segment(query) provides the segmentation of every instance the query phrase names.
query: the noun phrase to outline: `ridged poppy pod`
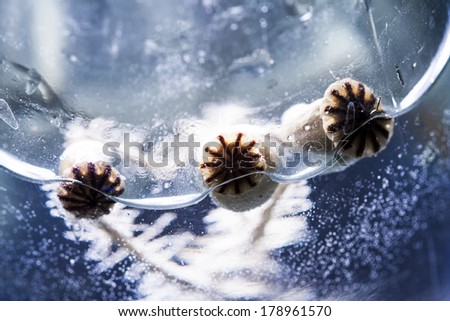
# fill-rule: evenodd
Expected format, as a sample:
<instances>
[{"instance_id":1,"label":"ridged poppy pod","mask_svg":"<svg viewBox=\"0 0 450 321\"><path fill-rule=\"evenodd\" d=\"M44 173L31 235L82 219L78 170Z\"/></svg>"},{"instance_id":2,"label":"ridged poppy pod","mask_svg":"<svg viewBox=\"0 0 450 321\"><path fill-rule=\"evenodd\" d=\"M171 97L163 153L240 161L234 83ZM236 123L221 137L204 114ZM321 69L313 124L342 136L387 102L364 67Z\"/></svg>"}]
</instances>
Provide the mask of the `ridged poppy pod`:
<instances>
[{"instance_id":1,"label":"ridged poppy pod","mask_svg":"<svg viewBox=\"0 0 450 321\"><path fill-rule=\"evenodd\" d=\"M336 82L330 85L325 92L324 97L309 104L297 104L285 111L282 117L279 136L293 144L292 152L311 152L326 157L336 155L346 162L338 162L331 168L327 172L345 169L349 165L364 157L371 157L384 149L392 136L394 125L394 119L388 115L384 113L380 98L376 97L371 89L363 83L347 78Z\"/></svg>"},{"instance_id":2,"label":"ridged poppy pod","mask_svg":"<svg viewBox=\"0 0 450 321\"><path fill-rule=\"evenodd\" d=\"M94 219L109 213L115 202L102 194L94 190L95 189L112 196L119 196L124 192L125 184L120 174L111 164L107 162L107 157L102 153L103 143L95 140L87 139L82 139L71 143L60 157L60 176L76 180L84 184L73 182L62 182L58 187L57 194L63 208L78 218L85 218Z\"/></svg>"},{"instance_id":3,"label":"ridged poppy pod","mask_svg":"<svg viewBox=\"0 0 450 321\"><path fill-rule=\"evenodd\" d=\"M252 209L262 204L272 195L278 184L265 175L263 172L273 170L272 164L273 160L268 151L261 147L261 142L240 131L220 134L212 141L207 143L204 147L204 156L203 160L200 164L200 172L203 177L204 184L210 187L218 186L211 193L212 199L220 206L235 211L244 211ZM222 185L219 184L230 181Z\"/></svg>"},{"instance_id":4,"label":"ridged poppy pod","mask_svg":"<svg viewBox=\"0 0 450 321\"><path fill-rule=\"evenodd\" d=\"M392 136L394 125L394 119L384 113L383 107L381 103L381 98L377 98L369 87L362 83L352 79L347 78L336 82L329 86L325 93L320 110L323 123L323 129L329 138L333 143L334 147L339 148L338 152L346 159L355 159L372 156L384 149Z\"/></svg>"}]
</instances>

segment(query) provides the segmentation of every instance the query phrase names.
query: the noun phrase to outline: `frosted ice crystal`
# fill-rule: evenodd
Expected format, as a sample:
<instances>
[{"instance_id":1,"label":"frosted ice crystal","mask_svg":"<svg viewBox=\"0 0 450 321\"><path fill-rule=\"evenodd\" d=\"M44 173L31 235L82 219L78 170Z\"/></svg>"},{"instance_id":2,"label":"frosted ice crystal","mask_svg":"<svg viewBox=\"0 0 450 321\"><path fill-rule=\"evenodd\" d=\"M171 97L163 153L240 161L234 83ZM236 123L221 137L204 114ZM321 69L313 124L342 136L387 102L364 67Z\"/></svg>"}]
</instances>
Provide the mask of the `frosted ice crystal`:
<instances>
[{"instance_id":1,"label":"frosted ice crystal","mask_svg":"<svg viewBox=\"0 0 450 321\"><path fill-rule=\"evenodd\" d=\"M96 220L79 220L62 209L55 195L55 185L48 185L43 188L48 191L50 199L48 203L54 216L62 217L69 229L65 234L66 238L73 241L89 243L89 248L84 257L85 260L96 262L96 273L102 273L129 259L133 261L122 276L140 284L136 296L148 299L169 299L173 300L192 299L275 299L283 295L283 289L279 288L275 281L279 277L280 269L279 264L273 259L271 253L281 247L298 243L306 234L305 218L299 214L311 207L307 198L311 189L304 183L282 185L275 193L274 197L259 208L243 213L237 213L217 208L210 211L203 219L207 232L203 235L196 235L188 231L171 234L164 232L177 217L173 212L160 215L150 225L137 223L142 211L125 208L117 203L111 213ZM309 298L308 291L302 288L302 298Z\"/></svg>"}]
</instances>

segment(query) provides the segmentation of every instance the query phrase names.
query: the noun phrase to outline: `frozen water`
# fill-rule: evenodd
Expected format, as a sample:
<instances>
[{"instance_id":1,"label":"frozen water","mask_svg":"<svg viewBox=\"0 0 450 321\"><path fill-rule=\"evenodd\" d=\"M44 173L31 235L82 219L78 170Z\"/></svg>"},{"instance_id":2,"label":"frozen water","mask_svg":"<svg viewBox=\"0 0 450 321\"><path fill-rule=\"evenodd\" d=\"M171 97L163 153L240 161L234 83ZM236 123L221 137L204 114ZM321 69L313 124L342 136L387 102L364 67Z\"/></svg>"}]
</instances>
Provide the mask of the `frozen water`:
<instances>
[{"instance_id":1,"label":"frozen water","mask_svg":"<svg viewBox=\"0 0 450 321\"><path fill-rule=\"evenodd\" d=\"M36 3L32 1L1 1L0 40L1 44L0 93L7 107L0 100L0 145L3 159L24 176L52 178L59 170L59 157L71 141L86 136L105 142L123 141L126 132L131 141L142 143L144 150L158 151L156 162L165 151L165 142L202 130L210 133L238 122L262 129L279 125L282 113L290 106L319 99L327 85L338 78L355 77L373 87L393 113L400 113L419 103L419 107L398 119L394 140L383 154L355 165L348 171L310 179L308 186L298 182L256 210L240 215L217 208L208 198L193 206L166 213L119 208L99 223L74 221L53 199L49 201L35 186L15 179L1 171L0 205L0 299L262 298L313 299L333 298L418 299L449 298L448 253L449 204L448 73L437 80L435 92L425 95L448 59L448 13L445 1L350 1L338 2L286 0L278 3L263 1L234 2L215 0L158 1L134 3L77 1ZM127 197L150 197L158 204L158 197L205 192L192 165L180 168L173 165L150 171L136 163L122 169L129 187ZM313 168L299 168L281 173L291 177ZM221 261L209 263L222 249L228 253ZM223 282L211 287L211 275L220 275ZM250 242L251 235L262 241L256 245ZM140 155L136 148L129 155ZM239 233L242 225L248 233Z\"/></svg>"},{"instance_id":2,"label":"frozen water","mask_svg":"<svg viewBox=\"0 0 450 321\"><path fill-rule=\"evenodd\" d=\"M30 5L31 14L40 24L38 33L32 27L20 29L24 39L35 37L51 43L49 48L34 49L30 41L6 46L3 53L8 57L29 62L27 67L4 59L6 97L10 96L24 122L29 122L24 131L12 137L4 136L6 148L17 157L38 166L56 168L55 160L63 152L62 135L41 132L51 128L38 121L40 117L50 116L52 125L66 129L75 115L92 119L108 119L102 126L97 126L92 135L101 135L104 143L112 141L102 137L109 132L134 130L136 135L129 135L137 143L154 145L147 150L165 154L163 141L176 137L176 123L183 119L201 120L203 107L216 104L218 113L227 108L227 101L255 110L249 122L258 126L276 124L282 112L294 103L310 101L319 97L334 78L353 77L368 83L383 97L383 102L391 113L404 112L395 108L410 108L436 76L441 66L429 67L435 53L442 61L449 53L445 29L446 13L434 11L421 2L398 4L359 2L333 6L311 1L287 1L277 6L254 1L244 5L235 5L219 2L198 3L194 1L175 3L161 1L156 7L167 16L163 19L152 10L153 6L142 4L136 6L71 4L50 6L55 15L69 15L65 22L58 18L46 20L39 17L41 6ZM323 169L300 166L290 170L280 166L276 178L283 181L297 180L319 173ZM435 23L414 33L416 38L408 42L397 32L404 21L427 22L432 18ZM158 178L167 174L156 170L154 180L145 190L160 191ZM178 170L180 177L192 177L193 167L167 169L171 173ZM41 149L30 147L28 135L39 135ZM28 13L19 13L5 2L4 9L26 20ZM127 171L150 177L140 167ZM178 194L174 186L161 195L174 196ZM142 190L128 195L134 197L151 196ZM134 176L129 183L137 186L143 181ZM412 90L421 78L425 82L418 91ZM244 123L245 117L235 114L235 123ZM136 15L133 21L124 21L124 15ZM406 69L412 60L417 66L412 70ZM211 127L215 129L218 119L210 119ZM14 50L21 46L28 49L17 54ZM14 149L9 147L12 140L19 140ZM20 102L22 92L31 97ZM398 14L394 15L387 8L390 4ZM28 58L22 53L28 50L34 57ZM34 68L45 74L46 82ZM93 54L91 48L96 48L100 54ZM13 85L7 79L18 78ZM99 19L95 22L89 16L94 15ZM353 19L340 19L345 14ZM199 187L194 189L187 192L199 192ZM399 83L399 69L403 77ZM410 9L414 5L420 6L415 10ZM38 113L29 115L34 108ZM406 97L406 104L399 103Z\"/></svg>"}]
</instances>

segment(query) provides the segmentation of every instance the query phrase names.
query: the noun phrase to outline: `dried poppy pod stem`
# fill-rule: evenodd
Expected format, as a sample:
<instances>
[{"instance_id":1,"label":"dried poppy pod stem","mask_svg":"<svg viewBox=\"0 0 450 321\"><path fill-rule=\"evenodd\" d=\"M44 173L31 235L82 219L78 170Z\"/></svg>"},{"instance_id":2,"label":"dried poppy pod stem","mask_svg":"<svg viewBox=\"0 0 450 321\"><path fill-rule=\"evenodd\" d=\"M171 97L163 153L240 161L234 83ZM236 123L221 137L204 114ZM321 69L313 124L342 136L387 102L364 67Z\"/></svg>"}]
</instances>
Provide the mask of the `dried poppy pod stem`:
<instances>
[{"instance_id":1,"label":"dried poppy pod stem","mask_svg":"<svg viewBox=\"0 0 450 321\"><path fill-rule=\"evenodd\" d=\"M377 98L369 87L362 83L352 79L346 78L330 85L325 92L324 97L309 104L301 104L293 106L282 115L282 129L285 137L292 137L295 152L304 152L313 146L316 153L332 155L337 152L346 165L353 163L362 158L375 155L386 147L393 133L394 119L384 113L380 98ZM333 167L330 171L346 168L344 167Z\"/></svg>"},{"instance_id":2,"label":"dried poppy pod stem","mask_svg":"<svg viewBox=\"0 0 450 321\"><path fill-rule=\"evenodd\" d=\"M203 177L205 185L212 187L220 185L211 192L212 199L222 207L235 211L244 211L249 210L258 206L265 202L279 185L261 172L273 170L268 164L268 160L271 160L269 153L259 147L258 141L240 131L236 132L218 135L216 141L207 143L204 149L205 154L204 161L200 163L200 172ZM222 185L219 184L230 181Z\"/></svg>"},{"instance_id":3,"label":"dried poppy pod stem","mask_svg":"<svg viewBox=\"0 0 450 321\"><path fill-rule=\"evenodd\" d=\"M87 139L83 139L70 144L60 158L60 174L64 177L74 179L83 183L84 185L73 182L63 182L58 186L57 193L59 199L64 209L71 213L78 218L85 218L94 219L109 213L115 202L104 195L94 190L95 189L112 196L120 196L124 191L124 182L118 171L107 161L102 151L103 144L98 141Z\"/></svg>"}]
</instances>

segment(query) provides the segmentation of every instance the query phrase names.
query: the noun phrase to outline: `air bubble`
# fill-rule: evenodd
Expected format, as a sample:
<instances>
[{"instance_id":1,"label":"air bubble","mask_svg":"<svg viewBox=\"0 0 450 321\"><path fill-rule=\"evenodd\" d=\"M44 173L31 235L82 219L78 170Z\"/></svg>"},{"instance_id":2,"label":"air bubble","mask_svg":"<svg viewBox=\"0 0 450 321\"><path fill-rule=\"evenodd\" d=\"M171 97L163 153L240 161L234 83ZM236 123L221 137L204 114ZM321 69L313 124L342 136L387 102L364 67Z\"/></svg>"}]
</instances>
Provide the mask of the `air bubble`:
<instances>
[{"instance_id":1,"label":"air bubble","mask_svg":"<svg viewBox=\"0 0 450 321\"><path fill-rule=\"evenodd\" d=\"M264 29L267 28L268 24L266 20L267 19L262 18L259 20L260 26L263 30Z\"/></svg>"},{"instance_id":2,"label":"air bubble","mask_svg":"<svg viewBox=\"0 0 450 321\"><path fill-rule=\"evenodd\" d=\"M383 178L382 181L382 188L385 189L389 187L389 180L387 178Z\"/></svg>"}]
</instances>

